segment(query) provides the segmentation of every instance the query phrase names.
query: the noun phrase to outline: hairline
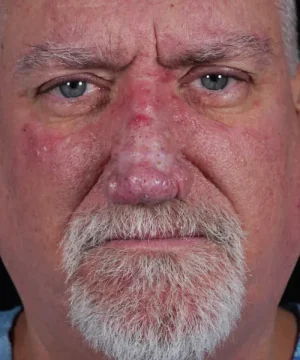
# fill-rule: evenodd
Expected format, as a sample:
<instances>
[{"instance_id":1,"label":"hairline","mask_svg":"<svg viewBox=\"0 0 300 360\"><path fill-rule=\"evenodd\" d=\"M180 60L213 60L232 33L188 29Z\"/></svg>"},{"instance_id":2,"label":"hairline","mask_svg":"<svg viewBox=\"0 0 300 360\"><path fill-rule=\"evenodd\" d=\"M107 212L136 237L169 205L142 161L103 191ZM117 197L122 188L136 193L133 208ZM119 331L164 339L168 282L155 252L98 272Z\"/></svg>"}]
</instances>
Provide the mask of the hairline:
<instances>
[{"instance_id":1,"label":"hairline","mask_svg":"<svg viewBox=\"0 0 300 360\"><path fill-rule=\"evenodd\" d=\"M300 53L298 47L297 14L296 0L276 0L276 4L280 13L281 21L282 34L286 57L289 69L291 75L295 75L297 68L300 63Z\"/></svg>"}]
</instances>

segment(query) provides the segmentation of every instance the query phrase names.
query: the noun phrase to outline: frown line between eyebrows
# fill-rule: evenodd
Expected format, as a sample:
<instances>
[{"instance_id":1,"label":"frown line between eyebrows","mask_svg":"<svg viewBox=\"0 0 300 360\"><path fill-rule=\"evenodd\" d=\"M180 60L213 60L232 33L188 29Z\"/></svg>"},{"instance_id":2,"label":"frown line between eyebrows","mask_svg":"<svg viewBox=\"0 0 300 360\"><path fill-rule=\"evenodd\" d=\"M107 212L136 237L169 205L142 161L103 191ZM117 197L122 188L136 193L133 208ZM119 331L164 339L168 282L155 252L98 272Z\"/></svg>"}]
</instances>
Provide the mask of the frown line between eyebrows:
<instances>
[{"instance_id":1,"label":"frown line between eyebrows","mask_svg":"<svg viewBox=\"0 0 300 360\"><path fill-rule=\"evenodd\" d=\"M194 45L186 44L185 48L176 54L171 54L163 55L163 49L158 48L157 61L163 67L171 69L208 64L219 61L240 60L245 60L253 62L255 66L261 66L270 64L274 58L273 45L273 41L269 38L263 38L253 35L235 35L229 34L206 40L203 44ZM17 61L16 72L21 74L33 72L37 70L47 70L54 67L73 70L92 69L100 69L118 72L127 68L134 60L134 58L130 60L124 58L121 50L103 49L99 46L93 47L79 47L50 42L36 45L29 45L30 51Z\"/></svg>"}]
</instances>

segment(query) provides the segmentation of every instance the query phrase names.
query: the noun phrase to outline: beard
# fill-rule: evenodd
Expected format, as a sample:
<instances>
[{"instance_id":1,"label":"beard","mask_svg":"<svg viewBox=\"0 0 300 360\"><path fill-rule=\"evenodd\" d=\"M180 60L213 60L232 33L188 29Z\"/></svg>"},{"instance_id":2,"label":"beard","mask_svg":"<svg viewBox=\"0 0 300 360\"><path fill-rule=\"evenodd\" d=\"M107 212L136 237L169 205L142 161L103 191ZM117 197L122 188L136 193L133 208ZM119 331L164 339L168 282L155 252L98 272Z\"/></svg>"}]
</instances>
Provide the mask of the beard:
<instances>
[{"instance_id":1,"label":"beard","mask_svg":"<svg viewBox=\"0 0 300 360\"><path fill-rule=\"evenodd\" d=\"M140 205L134 206L124 205L112 206L72 220L62 242L63 257L62 266L67 275L69 306L69 318L73 327L77 329L92 349L96 352L103 353L109 358L117 360L202 360L214 354L217 347L228 338L240 318L245 290L245 265L242 246L243 232L237 219L225 211L205 205L191 206L183 202L175 200L166 203L149 206ZM195 238L200 240L183 246L155 249L147 246L147 242L159 238ZM114 247L110 242L117 239L125 241L131 239L144 240L145 247Z\"/></svg>"}]
</instances>

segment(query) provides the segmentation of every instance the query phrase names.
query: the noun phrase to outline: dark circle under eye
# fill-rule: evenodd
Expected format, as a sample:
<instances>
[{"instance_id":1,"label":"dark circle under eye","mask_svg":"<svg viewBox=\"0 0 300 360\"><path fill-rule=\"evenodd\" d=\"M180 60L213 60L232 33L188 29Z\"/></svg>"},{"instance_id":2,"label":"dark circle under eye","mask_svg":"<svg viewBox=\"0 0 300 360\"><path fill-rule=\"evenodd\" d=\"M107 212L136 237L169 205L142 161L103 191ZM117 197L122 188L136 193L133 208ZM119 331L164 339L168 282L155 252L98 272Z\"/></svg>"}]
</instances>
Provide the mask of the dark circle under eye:
<instances>
[{"instance_id":1,"label":"dark circle under eye","mask_svg":"<svg viewBox=\"0 0 300 360\"><path fill-rule=\"evenodd\" d=\"M87 83L82 81L71 81L61 84L59 87L59 89L62 95L67 98L76 98L84 95L86 91L87 87Z\"/></svg>"},{"instance_id":2,"label":"dark circle under eye","mask_svg":"<svg viewBox=\"0 0 300 360\"><path fill-rule=\"evenodd\" d=\"M226 76L218 74L211 74L202 77L201 80L202 85L209 90L216 91L223 90L227 87L229 80L230 79Z\"/></svg>"}]
</instances>

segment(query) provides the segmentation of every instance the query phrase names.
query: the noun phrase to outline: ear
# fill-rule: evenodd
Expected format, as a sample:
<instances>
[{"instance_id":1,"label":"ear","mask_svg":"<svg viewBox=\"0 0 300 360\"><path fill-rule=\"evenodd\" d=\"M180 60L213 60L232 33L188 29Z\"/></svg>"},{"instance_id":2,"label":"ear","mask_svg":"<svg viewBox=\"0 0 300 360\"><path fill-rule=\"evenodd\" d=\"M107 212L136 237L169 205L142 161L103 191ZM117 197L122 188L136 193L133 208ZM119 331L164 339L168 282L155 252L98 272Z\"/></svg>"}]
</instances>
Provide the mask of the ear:
<instances>
[{"instance_id":1,"label":"ear","mask_svg":"<svg viewBox=\"0 0 300 360\"><path fill-rule=\"evenodd\" d=\"M300 115L300 63L297 68L296 74L293 77L291 82L292 88L293 99L296 111L297 111L298 115Z\"/></svg>"}]
</instances>

